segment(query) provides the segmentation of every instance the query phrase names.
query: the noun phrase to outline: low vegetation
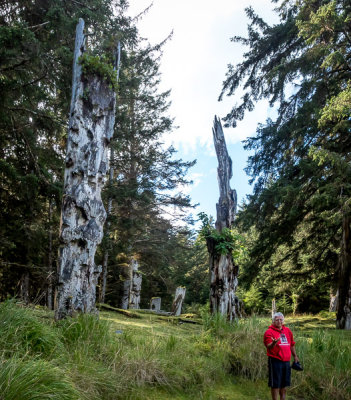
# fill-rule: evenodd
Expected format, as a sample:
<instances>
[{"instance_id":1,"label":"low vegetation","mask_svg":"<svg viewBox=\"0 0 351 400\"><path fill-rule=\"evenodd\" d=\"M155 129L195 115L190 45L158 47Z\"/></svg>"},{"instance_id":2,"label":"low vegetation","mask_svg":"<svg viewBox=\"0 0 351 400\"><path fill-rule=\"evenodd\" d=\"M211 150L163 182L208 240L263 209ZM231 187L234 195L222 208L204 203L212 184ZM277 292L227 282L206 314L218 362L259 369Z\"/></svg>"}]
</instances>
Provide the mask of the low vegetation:
<instances>
[{"instance_id":1,"label":"low vegetation","mask_svg":"<svg viewBox=\"0 0 351 400\"><path fill-rule=\"evenodd\" d=\"M266 382L266 357L262 342L262 334L269 322L268 318L247 318L234 325L229 325L218 315L211 317L203 309L201 319L195 315L186 315L190 319L196 319L202 324L187 324L185 319L170 318L135 310L136 318L111 311L101 311L100 317L85 315L55 323L50 312L41 308L26 308L13 302L0 303L0 391L2 400L67 399L71 400L166 399L195 399L222 400L251 398L265 400L270 398ZM298 353L305 368L305 372L293 374L293 385L289 393L289 399L328 399L345 400L351 397L351 332L334 330L334 315L326 313L315 316L310 315L287 318L287 324L292 328L297 340Z\"/></svg>"}]
</instances>

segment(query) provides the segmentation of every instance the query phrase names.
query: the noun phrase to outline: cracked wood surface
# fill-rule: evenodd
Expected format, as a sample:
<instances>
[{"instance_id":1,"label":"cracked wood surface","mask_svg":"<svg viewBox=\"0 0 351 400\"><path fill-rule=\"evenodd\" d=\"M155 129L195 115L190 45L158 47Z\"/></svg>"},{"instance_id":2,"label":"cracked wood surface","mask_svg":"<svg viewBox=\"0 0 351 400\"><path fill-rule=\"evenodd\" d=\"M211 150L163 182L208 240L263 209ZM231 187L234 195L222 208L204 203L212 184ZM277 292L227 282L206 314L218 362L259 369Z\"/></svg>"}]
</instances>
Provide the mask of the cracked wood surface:
<instances>
[{"instance_id":1,"label":"cracked wood surface","mask_svg":"<svg viewBox=\"0 0 351 400\"><path fill-rule=\"evenodd\" d=\"M227 317L230 322L240 315L240 311L239 300L235 294L238 282L238 268L234 263L231 252L224 254L217 254L215 247L216 244L212 238L208 238L207 243L210 259L210 303L211 313L218 312ZM234 221L237 204L237 198L236 191L230 188L230 180L232 176L232 161L228 154L222 126L220 120L215 115L213 130L212 128L214 143L218 160L218 167L217 171L220 196L216 207L217 211L216 228L220 233L225 228L231 228Z\"/></svg>"},{"instance_id":2,"label":"cracked wood surface","mask_svg":"<svg viewBox=\"0 0 351 400\"><path fill-rule=\"evenodd\" d=\"M106 213L101 198L101 191L107 177L108 166L107 147L113 134L115 114L115 93L103 79L98 76L91 75L83 76L78 60L85 50L84 22L81 18L77 26L73 70L72 97L66 155L66 164L64 182L64 191L62 205L58 270L58 294L56 314L56 320L72 315L76 312L95 312L95 307L97 282L102 266L96 266L94 260L97 246L101 242L103 235L103 227L106 217Z\"/></svg>"}]
</instances>

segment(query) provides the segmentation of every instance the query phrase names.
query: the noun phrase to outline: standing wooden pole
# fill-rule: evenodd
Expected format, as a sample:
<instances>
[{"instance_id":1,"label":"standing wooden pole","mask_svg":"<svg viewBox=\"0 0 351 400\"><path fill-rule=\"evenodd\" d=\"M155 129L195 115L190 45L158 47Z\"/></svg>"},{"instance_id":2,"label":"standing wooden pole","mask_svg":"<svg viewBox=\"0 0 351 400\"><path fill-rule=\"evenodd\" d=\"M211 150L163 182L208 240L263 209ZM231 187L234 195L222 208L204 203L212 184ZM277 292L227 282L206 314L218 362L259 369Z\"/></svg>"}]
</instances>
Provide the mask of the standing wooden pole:
<instances>
[{"instance_id":1,"label":"standing wooden pole","mask_svg":"<svg viewBox=\"0 0 351 400\"><path fill-rule=\"evenodd\" d=\"M108 169L107 146L112 137L115 117L115 92L103 78L92 74L82 75L82 70L78 59L85 52L84 22L81 18L77 26L73 68L72 96L67 144L66 165L64 181L64 191L61 216L60 237L61 245L59 251L58 274L58 288L57 307L55 317L59 319L72 315L76 312L95 312L96 287L101 267L95 265L94 259L97 246L101 241L103 236L103 227L106 217L106 213L101 198L101 190L105 181Z\"/></svg>"},{"instance_id":2,"label":"standing wooden pole","mask_svg":"<svg viewBox=\"0 0 351 400\"><path fill-rule=\"evenodd\" d=\"M172 314L176 316L181 316L182 306L185 296L186 292L186 288L184 287L177 287L176 290L174 300L172 306Z\"/></svg>"},{"instance_id":3,"label":"standing wooden pole","mask_svg":"<svg viewBox=\"0 0 351 400\"><path fill-rule=\"evenodd\" d=\"M131 279L129 278L130 279L125 279L123 282L123 290L121 302L121 309L128 309L129 304L129 300L131 283Z\"/></svg>"},{"instance_id":4,"label":"standing wooden pole","mask_svg":"<svg viewBox=\"0 0 351 400\"><path fill-rule=\"evenodd\" d=\"M157 312L159 312L161 309L161 297L152 297L150 301L150 310Z\"/></svg>"},{"instance_id":5,"label":"standing wooden pole","mask_svg":"<svg viewBox=\"0 0 351 400\"><path fill-rule=\"evenodd\" d=\"M139 270L139 265L138 261L134 258L132 257L130 266L131 280L130 288L129 301L129 308L132 309L139 309L140 307L140 298L142 279L142 275Z\"/></svg>"},{"instance_id":6,"label":"standing wooden pole","mask_svg":"<svg viewBox=\"0 0 351 400\"><path fill-rule=\"evenodd\" d=\"M207 240L207 246L210 257L210 308L212 313L218 312L226 316L230 322L240 315L240 311L239 300L235 294L238 281L238 268L234 263L232 255L229 249L226 254L217 253L215 241L210 236ZM236 191L230 188L230 180L232 176L232 161L228 154L221 122L216 116L214 120L213 135L214 143L218 160L218 180L220 196L219 201L216 205L217 212L216 229L220 233L226 228L230 229L234 221L236 211L237 201Z\"/></svg>"}]
</instances>

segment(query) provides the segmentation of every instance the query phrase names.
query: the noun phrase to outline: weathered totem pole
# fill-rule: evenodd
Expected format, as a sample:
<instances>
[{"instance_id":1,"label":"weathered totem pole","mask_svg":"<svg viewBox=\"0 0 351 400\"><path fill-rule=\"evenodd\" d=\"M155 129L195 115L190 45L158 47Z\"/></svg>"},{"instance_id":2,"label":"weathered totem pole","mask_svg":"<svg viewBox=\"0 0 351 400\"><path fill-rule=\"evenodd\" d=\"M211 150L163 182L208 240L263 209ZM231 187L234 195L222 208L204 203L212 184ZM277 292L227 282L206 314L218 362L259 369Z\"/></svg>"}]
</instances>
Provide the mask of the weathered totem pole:
<instances>
[{"instance_id":1,"label":"weathered totem pole","mask_svg":"<svg viewBox=\"0 0 351 400\"><path fill-rule=\"evenodd\" d=\"M130 269L131 271L131 282L130 286L129 303L129 308L132 309L139 309L140 307L140 298L142 279L142 275L139 270L139 265L136 259L132 258L131 263Z\"/></svg>"},{"instance_id":2,"label":"weathered totem pole","mask_svg":"<svg viewBox=\"0 0 351 400\"><path fill-rule=\"evenodd\" d=\"M123 282L123 290L121 302L121 309L140 309L140 298L142 279L142 275L139 270L139 264L137 260L133 257L132 257L129 264L128 269L128 277Z\"/></svg>"},{"instance_id":3,"label":"weathered totem pole","mask_svg":"<svg viewBox=\"0 0 351 400\"><path fill-rule=\"evenodd\" d=\"M94 259L97 246L102 240L104 223L106 218L106 213L101 198L101 190L106 180L108 168L107 147L113 134L115 114L115 92L103 78L94 74L83 74L79 59L85 51L84 21L80 19L77 26L73 70L72 95L67 144L66 159L60 233L61 246L59 250L57 303L55 318L59 319L73 315L77 312L95 312L96 287L101 267L95 265Z\"/></svg>"},{"instance_id":4,"label":"weathered totem pole","mask_svg":"<svg viewBox=\"0 0 351 400\"><path fill-rule=\"evenodd\" d=\"M176 290L174 300L172 306L172 311L171 313L176 316L180 316L181 314L182 306L185 296L186 292L186 288L184 287L177 287Z\"/></svg>"},{"instance_id":5,"label":"weathered totem pole","mask_svg":"<svg viewBox=\"0 0 351 400\"><path fill-rule=\"evenodd\" d=\"M240 316L240 311L239 300L235 294L237 286L238 268L234 263L231 251L229 251L225 254L221 254L216 251L216 244L212 237L207 237L207 246L210 258L210 307L212 313L219 312L224 315L231 321ZM221 233L224 228L231 228L235 216L237 204L237 198L236 191L230 188L230 180L232 176L232 161L228 154L222 127L220 120L215 115L213 133L214 143L218 160L218 181L220 194L219 201L216 205L217 217L215 226L217 231Z\"/></svg>"},{"instance_id":6,"label":"weathered totem pole","mask_svg":"<svg viewBox=\"0 0 351 400\"><path fill-rule=\"evenodd\" d=\"M130 279L125 279L123 282L123 290L121 302L121 309L127 310L129 305L129 299L131 283L131 279L129 278Z\"/></svg>"},{"instance_id":7,"label":"weathered totem pole","mask_svg":"<svg viewBox=\"0 0 351 400\"><path fill-rule=\"evenodd\" d=\"M150 310L157 312L159 312L161 309L161 298L159 297L152 297L150 301Z\"/></svg>"}]
</instances>

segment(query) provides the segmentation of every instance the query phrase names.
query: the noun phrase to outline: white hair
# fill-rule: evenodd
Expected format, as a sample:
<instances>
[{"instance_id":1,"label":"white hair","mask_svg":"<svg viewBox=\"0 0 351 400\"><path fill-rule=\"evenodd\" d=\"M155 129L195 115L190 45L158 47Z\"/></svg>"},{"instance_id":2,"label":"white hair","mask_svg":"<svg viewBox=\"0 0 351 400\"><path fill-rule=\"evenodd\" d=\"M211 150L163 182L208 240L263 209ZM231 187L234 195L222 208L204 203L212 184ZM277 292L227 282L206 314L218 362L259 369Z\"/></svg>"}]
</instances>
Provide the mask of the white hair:
<instances>
[{"instance_id":1,"label":"white hair","mask_svg":"<svg viewBox=\"0 0 351 400\"><path fill-rule=\"evenodd\" d=\"M282 317L284 321L284 315L280 312L276 312L278 313L274 313L272 317L272 321L274 322L275 318L278 317Z\"/></svg>"}]
</instances>

